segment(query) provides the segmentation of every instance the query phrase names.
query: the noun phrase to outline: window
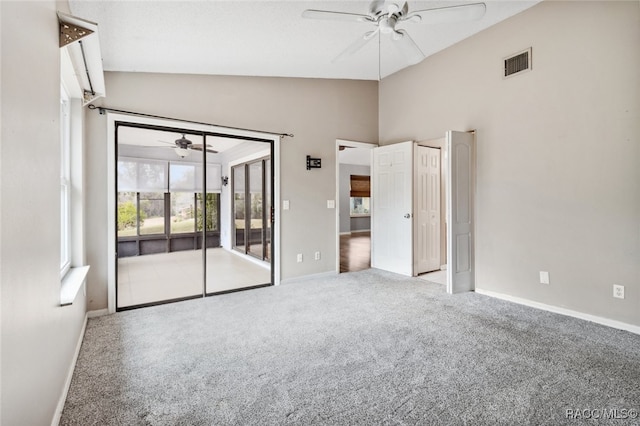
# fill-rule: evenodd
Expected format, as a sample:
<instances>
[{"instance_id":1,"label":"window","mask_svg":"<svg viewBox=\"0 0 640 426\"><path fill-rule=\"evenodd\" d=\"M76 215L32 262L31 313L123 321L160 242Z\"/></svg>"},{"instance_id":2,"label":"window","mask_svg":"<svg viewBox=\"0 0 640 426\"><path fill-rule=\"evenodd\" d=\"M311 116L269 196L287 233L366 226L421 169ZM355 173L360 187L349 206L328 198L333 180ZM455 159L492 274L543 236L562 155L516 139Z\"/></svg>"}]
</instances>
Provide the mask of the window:
<instances>
[{"instance_id":1,"label":"window","mask_svg":"<svg viewBox=\"0 0 640 426\"><path fill-rule=\"evenodd\" d=\"M195 163L152 160L135 158L119 157L117 166L118 180L118 193L117 236L125 238L129 237L190 234L202 231L203 226L202 179L202 166ZM221 166L217 164L207 165L207 186L206 203L207 213L206 224L208 232L219 231L219 220L221 180Z\"/></svg>"},{"instance_id":2,"label":"window","mask_svg":"<svg viewBox=\"0 0 640 426\"><path fill-rule=\"evenodd\" d=\"M188 233L194 232L195 228L195 212L194 193L186 192L174 192L170 194L171 200L171 221L170 230L171 234Z\"/></svg>"},{"instance_id":3,"label":"window","mask_svg":"<svg viewBox=\"0 0 640 426\"><path fill-rule=\"evenodd\" d=\"M160 192L141 192L139 195L139 234L142 235L165 234L165 230L164 193Z\"/></svg>"},{"instance_id":4,"label":"window","mask_svg":"<svg viewBox=\"0 0 640 426\"><path fill-rule=\"evenodd\" d=\"M61 189L60 198L60 267L61 276L64 276L70 268L71 264L71 158L70 154L71 142L71 122L70 99L68 93L61 84L60 105L60 150L61 154L60 159L60 185Z\"/></svg>"},{"instance_id":5,"label":"window","mask_svg":"<svg viewBox=\"0 0 640 426\"><path fill-rule=\"evenodd\" d=\"M197 232L201 232L203 227L203 206L201 193L185 192L160 193L146 192L133 192L119 191L118 195L117 214L117 237L132 237L148 235L159 235L166 234L165 223L169 223L169 233L173 235ZM220 193L206 193L207 220L207 232L219 231L219 221ZM165 210L166 201L170 203L170 209Z\"/></svg>"},{"instance_id":6,"label":"window","mask_svg":"<svg viewBox=\"0 0 640 426\"><path fill-rule=\"evenodd\" d=\"M59 252L61 278L60 283L60 306L72 305L88 273L89 266L84 264L85 251L84 240L85 231L84 214L84 142L82 133L83 123L83 94L67 48L60 49L60 109L59 113L60 183L60 243Z\"/></svg>"},{"instance_id":7,"label":"window","mask_svg":"<svg viewBox=\"0 0 640 426\"><path fill-rule=\"evenodd\" d=\"M118 221L117 225L118 237L137 236L138 228L138 219L137 196L137 192L118 192Z\"/></svg>"},{"instance_id":8,"label":"window","mask_svg":"<svg viewBox=\"0 0 640 426\"><path fill-rule=\"evenodd\" d=\"M350 216L370 216L370 176L356 175L350 175Z\"/></svg>"},{"instance_id":9,"label":"window","mask_svg":"<svg viewBox=\"0 0 640 426\"><path fill-rule=\"evenodd\" d=\"M356 216L360 215L365 216L370 215L370 197L350 197L350 216Z\"/></svg>"}]
</instances>

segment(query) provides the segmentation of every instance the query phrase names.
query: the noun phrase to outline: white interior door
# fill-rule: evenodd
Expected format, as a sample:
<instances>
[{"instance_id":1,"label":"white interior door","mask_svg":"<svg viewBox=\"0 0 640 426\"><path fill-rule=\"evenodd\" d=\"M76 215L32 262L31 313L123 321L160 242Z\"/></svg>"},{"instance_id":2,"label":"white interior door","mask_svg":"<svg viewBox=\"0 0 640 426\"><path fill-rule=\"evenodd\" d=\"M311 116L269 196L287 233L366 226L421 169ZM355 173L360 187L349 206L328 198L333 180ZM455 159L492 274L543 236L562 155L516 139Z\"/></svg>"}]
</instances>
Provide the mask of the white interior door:
<instances>
[{"instance_id":1,"label":"white interior door","mask_svg":"<svg viewBox=\"0 0 640 426\"><path fill-rule=\"evenodd\" d=\"M371 177L372 191L372 231L371 240L372 248L371 267L410 276L413 275L413 228L412 224L413 204L413 142L404 142L373 149L373 160Z\"/></svg>"},{"instance_id":2,"label":"white interior door","mask_svg":"<svg viewBox=\"0 0 640 426\"><path fill-rule=\"evenodd\" d=\"M447 162L447 182L448 186L447 199L447 293L456 293L468 291L475 289L474 276L474 248L473 231L474 223L473 219L474 203L474 154L474 134L464 132L448 131L446 137L448 157Z\"/></svg>"},{"instance_id":3,"label":"white interior door","mask_svg":"<svg viewBox=\"0 0 640 426\"><path fill-rule=\"evenodd\" d=\"M415 250L414 255L415 263L414 270L415 274L419 274L432 271L439 270L441 265L440 246L441 248L440 233L441 226L440 179L440 149L421 146L416 146L415 157L415 185L416 189L415 200Z\"/></svg>"}]
</instances>

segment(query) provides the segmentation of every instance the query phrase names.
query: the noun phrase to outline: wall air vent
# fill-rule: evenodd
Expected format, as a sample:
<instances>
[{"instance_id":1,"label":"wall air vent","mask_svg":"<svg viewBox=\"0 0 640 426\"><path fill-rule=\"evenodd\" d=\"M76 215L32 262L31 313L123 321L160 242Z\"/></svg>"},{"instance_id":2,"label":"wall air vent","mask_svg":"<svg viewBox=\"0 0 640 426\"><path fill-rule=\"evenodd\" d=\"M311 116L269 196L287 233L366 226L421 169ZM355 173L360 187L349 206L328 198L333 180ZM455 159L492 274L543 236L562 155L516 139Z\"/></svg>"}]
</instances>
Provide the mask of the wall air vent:
<instances>
[{"instance_id":1,"label":"wall air vent","mask_svg":"<svg viewBox=\"0 0 640 426\"><path fill-rule=\"evenodd\" d=\"M531 70L532 66L531 59L532 48L527 49L517 53L508 57L504 58L504 72L503 76L506 78L525 71Z\"/></svg>"}]
</instances>

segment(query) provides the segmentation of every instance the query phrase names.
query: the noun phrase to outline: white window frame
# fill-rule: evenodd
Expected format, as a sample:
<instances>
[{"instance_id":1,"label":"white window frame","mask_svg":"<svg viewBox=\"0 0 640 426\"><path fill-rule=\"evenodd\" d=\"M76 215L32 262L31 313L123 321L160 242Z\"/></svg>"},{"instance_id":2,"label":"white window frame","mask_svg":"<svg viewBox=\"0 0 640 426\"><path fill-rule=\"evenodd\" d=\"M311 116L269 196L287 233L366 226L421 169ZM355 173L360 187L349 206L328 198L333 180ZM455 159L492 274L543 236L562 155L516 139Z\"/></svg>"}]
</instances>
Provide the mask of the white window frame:
<instances>
[{"instance_id":1,"label":"white window frame","mask_svg":"<svg viewBox=\"0 0 640 426\"><path fill-rule=\"evenodd\" d=\"M60 286L60 306L66 306L73 304L85 282L90 267L86 263L84 210L85 212L84 178L84 128L83 93L77 80L77 76L66 47L60 50L60 79L61 89L60 106L61 110L60 123L60 175L61 179L60 212L60 271L61 275Z\"/></svg>"},{"instance_id":2,"label":"white window frame","mask_svg":"<svg viewBox=\"0 0 640 426\"><path fill-rule=\"evenodd\" d=\"M72 255L71 248L71 195L72 191L71 184L71 101L68 92L61 83L60 108L60 148L61 152L60 161L61 200L60 213L61 247L60 245L60 270L61 278L67 274L71 267L71 259Z\"/></svg>"}]
</instances>

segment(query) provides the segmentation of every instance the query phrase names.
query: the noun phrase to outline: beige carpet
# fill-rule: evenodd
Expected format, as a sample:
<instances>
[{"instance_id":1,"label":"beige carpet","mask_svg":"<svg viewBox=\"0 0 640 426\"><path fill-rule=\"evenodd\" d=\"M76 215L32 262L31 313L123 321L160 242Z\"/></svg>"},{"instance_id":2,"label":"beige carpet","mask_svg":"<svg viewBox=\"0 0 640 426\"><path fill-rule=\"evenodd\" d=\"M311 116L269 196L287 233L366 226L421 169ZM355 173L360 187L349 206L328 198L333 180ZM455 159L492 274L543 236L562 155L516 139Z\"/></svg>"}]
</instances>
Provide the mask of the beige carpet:
<instances>
[{"instance_id":1,"label":"beige carpet","mask_svg":"<svg viewBox=\"0 0 640 426\"><path fill-rule=\"evenodd\" d=\"M628 416L640 409L640 336L588 322L519 305L473 293L447 295L442 285L374 270L370 270L123 312L90 320L60 424L64 425L508 425L638 424L639 419ZM627 415L627 419L587 421L570 417L580 409L580 413Z\"/></svg>"}]
</instances>

